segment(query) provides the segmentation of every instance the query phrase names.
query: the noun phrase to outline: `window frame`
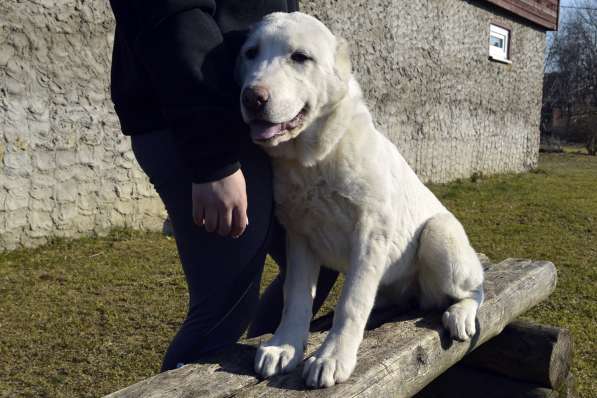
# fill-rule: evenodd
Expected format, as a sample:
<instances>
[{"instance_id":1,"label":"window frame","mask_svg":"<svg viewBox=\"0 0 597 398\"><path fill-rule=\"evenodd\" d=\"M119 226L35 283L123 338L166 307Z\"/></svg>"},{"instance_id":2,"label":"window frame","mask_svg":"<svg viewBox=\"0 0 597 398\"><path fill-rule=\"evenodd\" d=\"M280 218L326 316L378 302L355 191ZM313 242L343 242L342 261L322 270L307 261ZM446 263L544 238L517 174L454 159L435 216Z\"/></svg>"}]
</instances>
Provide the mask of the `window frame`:
<instances>
[{"instance_id":1,"label":"window frame","mask_svg":"<svg viewBox=\"0 0 597 398\"><path fill-rule=\"evenodd\" d=\"M489 58L494 61L503 62L501 63L511 64L510 55L511 30L499 25L490 22L489 37ZM503 44L503 48L498 47L491 44L492 37L502 40Z\"/></svg>"}]
</instances>

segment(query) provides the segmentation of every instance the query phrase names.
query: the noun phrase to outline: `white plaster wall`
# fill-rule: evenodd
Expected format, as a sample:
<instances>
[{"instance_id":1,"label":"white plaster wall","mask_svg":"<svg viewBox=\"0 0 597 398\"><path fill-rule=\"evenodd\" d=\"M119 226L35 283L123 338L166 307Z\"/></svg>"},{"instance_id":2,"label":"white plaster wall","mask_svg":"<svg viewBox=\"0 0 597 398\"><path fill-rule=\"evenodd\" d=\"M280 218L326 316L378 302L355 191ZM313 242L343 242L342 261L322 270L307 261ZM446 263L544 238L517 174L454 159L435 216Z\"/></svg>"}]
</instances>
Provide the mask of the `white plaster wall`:
<instances>
[{"instance_id":1,"label":"white plaster wall","mask_svg":"<svg viewBox=\"0 0 597 398\"><path fill-rule=\"evenodd\" d=\"M113 19L106 0L3 0L0 4L0 250L43 244L51 237L71 237L105 233L115 227L159 229L165 216L161 203L130 152L130 140L122 135L109 97L109 75L113 26ZM442 0L415 1L381 0L301 0L302 9L317 16L351 43L355 70L378 125L399 147L405 157L425 181L445 182L477 173L522 172L537 165L545 33L480 1ZM487 59L489 22L496 22L512 28L512 66L495 63Z\"/></svg>"}]
</instances>

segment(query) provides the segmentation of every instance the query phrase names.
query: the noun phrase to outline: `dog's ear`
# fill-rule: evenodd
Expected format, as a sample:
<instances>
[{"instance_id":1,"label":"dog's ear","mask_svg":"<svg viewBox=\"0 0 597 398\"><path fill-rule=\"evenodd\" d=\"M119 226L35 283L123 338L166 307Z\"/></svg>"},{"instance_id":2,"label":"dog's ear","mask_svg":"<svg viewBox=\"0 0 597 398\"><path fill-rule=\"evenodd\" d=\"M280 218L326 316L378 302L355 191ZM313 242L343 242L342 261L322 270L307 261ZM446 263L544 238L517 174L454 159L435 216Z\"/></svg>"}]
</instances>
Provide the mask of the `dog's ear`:
<instances>
[{"instance_id":1,"label":"dog's ear","mask_svg":"<svg viewBox=\"0 0 597 398\"><path fill-rule=\"evenodd\" d=\"M352 67L350 57L350 51L348 43L344 38L336 36L335 66L336 74L344 81L348 80L352 72Z\"/></svg>"}]
</instances>

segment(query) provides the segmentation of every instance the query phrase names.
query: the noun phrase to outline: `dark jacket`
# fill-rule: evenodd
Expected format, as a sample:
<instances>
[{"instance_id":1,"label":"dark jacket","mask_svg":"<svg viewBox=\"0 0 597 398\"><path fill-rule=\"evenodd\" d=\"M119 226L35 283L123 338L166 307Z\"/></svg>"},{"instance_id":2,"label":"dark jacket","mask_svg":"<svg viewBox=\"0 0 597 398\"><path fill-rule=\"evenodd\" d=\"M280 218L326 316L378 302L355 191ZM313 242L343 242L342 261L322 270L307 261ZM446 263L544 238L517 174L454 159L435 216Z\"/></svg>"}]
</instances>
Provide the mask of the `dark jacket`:
<instances>
[{"instance_id":1,"label":"dark jacket","mask_svg":"<svg viewBox=\"0 0 597 398\"><path fill-rule=\"evenodd\" d=\"M169 127L173 134L182 159L192 171L193 182L205 182L217 180L233 173L240 167L239 152L248 135L246 127L242 122L239 109L238 88L233 80L234 63L248 27L272 11L294 11L298 8L296 0L110 0L116 21L112 66L112 98L124 132L127 136Z\"/></svg>"}]
</instances>

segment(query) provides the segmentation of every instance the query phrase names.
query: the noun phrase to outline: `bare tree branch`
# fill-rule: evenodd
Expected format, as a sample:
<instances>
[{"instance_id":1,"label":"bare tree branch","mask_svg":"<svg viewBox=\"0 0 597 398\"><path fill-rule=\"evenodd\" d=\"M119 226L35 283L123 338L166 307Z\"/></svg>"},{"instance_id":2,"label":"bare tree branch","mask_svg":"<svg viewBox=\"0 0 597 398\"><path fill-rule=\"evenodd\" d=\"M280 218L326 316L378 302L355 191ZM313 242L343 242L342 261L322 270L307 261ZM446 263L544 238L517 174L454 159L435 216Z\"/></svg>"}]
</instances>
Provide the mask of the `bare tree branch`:
<instances>
[{"instance_id":1,"label":"bare tree branch","mask_svg":"<svg viewBox=\"0 0 597 398\"><path fill-rule=\"evenodd\" d=\"M561 114L564 121L563 132L566 136L561 138L570 139L580 139L585 142L590 153L595 154L597 137L597 1L584 0L575 4L572 8L567 10L564 20L560 27L560 31L555 33L551 38L545 61L544 100L542 127L555 125L545 118L553 118L554 110L558 110ZM549 126L543 129L549 131Z\"/></svg>"}]
</instances>

